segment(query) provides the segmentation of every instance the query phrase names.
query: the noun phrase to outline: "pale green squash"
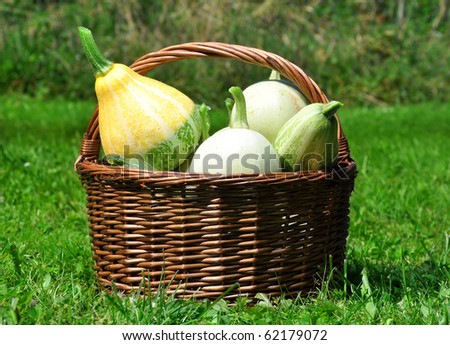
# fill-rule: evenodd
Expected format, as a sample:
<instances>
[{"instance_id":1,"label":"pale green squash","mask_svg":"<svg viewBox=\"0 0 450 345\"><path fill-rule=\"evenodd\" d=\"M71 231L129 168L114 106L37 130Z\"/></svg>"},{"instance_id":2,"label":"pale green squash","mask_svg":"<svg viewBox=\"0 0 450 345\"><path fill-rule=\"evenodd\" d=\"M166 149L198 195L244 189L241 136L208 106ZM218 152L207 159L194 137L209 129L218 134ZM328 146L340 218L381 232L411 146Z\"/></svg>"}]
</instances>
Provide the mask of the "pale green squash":
<instances>
[{"instance_id":1,"label":"pale green squash","mask_svg":"<svg viewBox=\"0 0 450 345\"><path fill-rule=\"evenodd\" d=\"M292 171L298 171L328 169L332 168L337 161L338 153L338 140L337 136L338 128L338 123L335 113L343 104L336 101L332 101L326 104L314 103L305 107L284 124L278 133L274 143L274 146L284 165L285 170Z\"/></svg>"}]
</instances>

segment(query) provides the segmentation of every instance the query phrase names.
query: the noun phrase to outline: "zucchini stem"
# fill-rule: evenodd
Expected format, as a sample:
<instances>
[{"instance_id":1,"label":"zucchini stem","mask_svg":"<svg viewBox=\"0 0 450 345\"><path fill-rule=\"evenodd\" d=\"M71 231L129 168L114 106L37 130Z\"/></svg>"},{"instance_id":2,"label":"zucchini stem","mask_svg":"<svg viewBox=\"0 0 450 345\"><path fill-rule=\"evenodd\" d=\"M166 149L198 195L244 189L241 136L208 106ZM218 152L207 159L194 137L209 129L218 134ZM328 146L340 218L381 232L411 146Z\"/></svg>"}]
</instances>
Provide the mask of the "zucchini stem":
<instances>
[{"instance_id":1,"label":"zucchini stem","mask_svg":"<svg viewBox=\"0 0 450 345\"><path fill-rule=\"evenodd\" d=\"M323 113L327 118L331 118L343 104L343 103L336 101L331 101L328 103L323 105Z\"/></svg>"},{"instance_id":2,"label":"zucchini stem","mask_svg":"<svg viewBox=\"0 0 450 345\"><path fill-rule=\"evenodd\" d=\"M94 71L95 78L96 77L102 76L109 72L113 65L113 63L104 57L104 56L100 51L94 40L92 33L90 30L84 27L78 27L79 35L80 33L81 43L84 51Z\"/></svg>"},{"instance_id":3,"label":"zucchini stem","mask_svg":"<svg viewBox=\"0 0 450 345\"><path fill-rule=\"evenodd\" d=\"M269 77L269 80L275 80L279 81L281 80L281 76L279 72L275 70L272 70L272 71Z\"/></svg>"},{"instance_id":4,"label":"zucchini stem","mask_svg":"<svg viewBox=\"0 0 450 345\"><path fill-rule=\"evenodd\" d=\"M246 105L245 98L242 91L240 87L234 86L229 89L229 91L233 97L235 102L236 108L235 113L231 115L229 126L231 128L244 128L248 130L249 126L247 118Z\"/></svg>"}]
</instances>

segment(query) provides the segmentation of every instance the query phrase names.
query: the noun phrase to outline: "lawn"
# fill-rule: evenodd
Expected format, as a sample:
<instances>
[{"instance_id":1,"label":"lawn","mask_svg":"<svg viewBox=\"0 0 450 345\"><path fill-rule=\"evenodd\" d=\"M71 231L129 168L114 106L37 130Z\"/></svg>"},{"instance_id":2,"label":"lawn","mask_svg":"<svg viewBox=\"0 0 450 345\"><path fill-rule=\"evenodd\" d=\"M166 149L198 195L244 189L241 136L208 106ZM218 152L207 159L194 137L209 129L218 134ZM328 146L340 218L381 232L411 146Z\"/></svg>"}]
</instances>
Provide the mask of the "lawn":
<instances>
[{"instance_id":1,"label":"lawn","mask_svg":"<svg viewBox=\"0 0 450 345\"><path fill-rule=\"evenodd\" d=\"M95 104L89 102L45 101L18 96L0 99L0 324L449 324L450 304L450 223L449 218L450 186L450 104L424 104L366 109L346 106L339 112L359 172L351 202L351 221L349 230L346 272L334 272L343 282L335 287L326 276L322 288L309 298L270 300L261 295L256 304L251 304L244 296L233 306L224 301L182 301L166 296L163 291L154 296L138 299L103 293L97 286L91 255L84 191L73 168L83 133Z\"/></svg>"}]
</instances>

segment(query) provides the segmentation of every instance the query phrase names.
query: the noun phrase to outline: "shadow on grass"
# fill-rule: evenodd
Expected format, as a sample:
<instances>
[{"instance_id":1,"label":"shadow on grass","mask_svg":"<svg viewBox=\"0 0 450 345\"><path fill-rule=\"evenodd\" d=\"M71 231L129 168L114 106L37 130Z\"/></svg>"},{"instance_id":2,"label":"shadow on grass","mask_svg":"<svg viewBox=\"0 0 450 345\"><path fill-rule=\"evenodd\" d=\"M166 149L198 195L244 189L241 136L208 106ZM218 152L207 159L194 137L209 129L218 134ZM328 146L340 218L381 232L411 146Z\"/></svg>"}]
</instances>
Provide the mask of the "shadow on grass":
<instances>
[{"instance_id":1,"label":"shadow on grass","mask_svg":"<svg viewBox=\"0 0 450 345\"><path fill-rule=\"evenodd\" d=\"M448 264L431 260L425 261L419 265L408 262L404 257L400 263L389 263L381 262L375 263L367 261L349 261L346 275L342 272L337 272L337 278L333 286L338 289L345 289L348 295L355 293L364 295L368 289L368 293L378 297L384 294L388 294L392 302L399 302L405 298L412 299L417 298L438 292L444 283L450 281L450 268Z\"/></svg>"}]
</instances>

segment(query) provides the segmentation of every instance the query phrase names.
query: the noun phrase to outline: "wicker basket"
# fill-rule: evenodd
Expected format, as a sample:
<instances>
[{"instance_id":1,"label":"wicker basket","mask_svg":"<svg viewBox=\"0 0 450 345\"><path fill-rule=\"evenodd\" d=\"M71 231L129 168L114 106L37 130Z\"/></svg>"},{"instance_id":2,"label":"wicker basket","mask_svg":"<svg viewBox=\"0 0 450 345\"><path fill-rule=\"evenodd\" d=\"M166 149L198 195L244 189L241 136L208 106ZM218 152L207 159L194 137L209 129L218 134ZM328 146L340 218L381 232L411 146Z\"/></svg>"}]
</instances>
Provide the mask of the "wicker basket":
<instances>
[{"instance_id":1,"label":"wicker basket","mask_svg":"<svg viewBox=\"0 0 450 345\"><path fill-rule=\"evenodd\" d=\"M167 292L181 297L216 298L226 292L225 298L232 299L242 294L252 297L258 292L274 296L285 294L293 296L299 293L306 293L317 285L331 256L335 267L341 267L344 259L349 218L349 199L352 192L356 173L356 163L351 159L344 132L339 128L339 164L332 172L317 171L260 175L245 175L231 178L175 172L152 172L102 164L99 158L100 140L96 109L82 141L81 154L74 166L87 192L87 204L96 271L101 284L109 289L114 285L121 291L151 292L163 286ZM326 102L327 98L315 83L298 67L278 55L254 48L214 42L175 45L143 56L130 66L141 75L160 65L187 58L227 58L274 69L296 84L311 102Z\"/></svg>"}]
</instances>

